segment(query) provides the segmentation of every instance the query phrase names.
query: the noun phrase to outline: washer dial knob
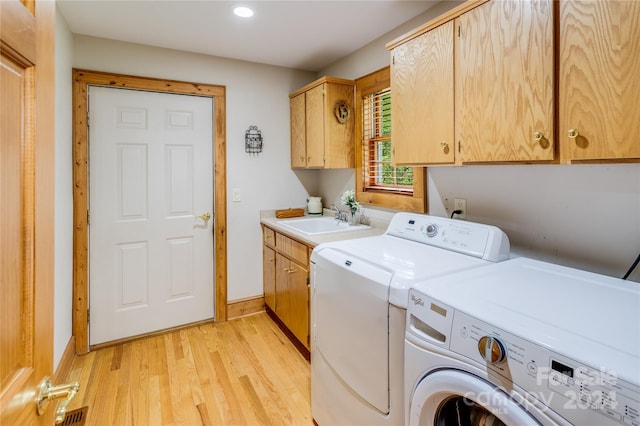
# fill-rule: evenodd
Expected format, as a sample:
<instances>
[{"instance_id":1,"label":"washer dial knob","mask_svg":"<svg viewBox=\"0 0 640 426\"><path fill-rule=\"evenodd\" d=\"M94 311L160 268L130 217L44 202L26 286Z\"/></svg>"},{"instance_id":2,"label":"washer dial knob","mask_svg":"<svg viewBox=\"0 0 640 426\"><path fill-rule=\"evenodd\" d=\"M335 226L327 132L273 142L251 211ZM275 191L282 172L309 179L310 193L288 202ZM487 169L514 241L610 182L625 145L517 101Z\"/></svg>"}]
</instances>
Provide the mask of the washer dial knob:
<instances>
[{"instance_id":1,"label":"washer dial knob","mask_svg":"<svg viewBox=\"0 0 640 426\"><path fill-rule=\"evenodd\" d=\"M438 233L439 228L438 227L436 224L428 224L424 229L424 234L428 237L433 237L437 235Z\"/></svg>"},{"instance_id":2,"label":"washer dial knob","mask_svg":"<svg viewBox=\"0 0 640 426\"><path fill-rule=\"evenodd\" d=\"M507 353L505 347L499 339L493 336L483 336L478 342L478 349L480 354L487 363L492 364L497 364L503 362L506 358Z\"/></svg>"}]
</instances>

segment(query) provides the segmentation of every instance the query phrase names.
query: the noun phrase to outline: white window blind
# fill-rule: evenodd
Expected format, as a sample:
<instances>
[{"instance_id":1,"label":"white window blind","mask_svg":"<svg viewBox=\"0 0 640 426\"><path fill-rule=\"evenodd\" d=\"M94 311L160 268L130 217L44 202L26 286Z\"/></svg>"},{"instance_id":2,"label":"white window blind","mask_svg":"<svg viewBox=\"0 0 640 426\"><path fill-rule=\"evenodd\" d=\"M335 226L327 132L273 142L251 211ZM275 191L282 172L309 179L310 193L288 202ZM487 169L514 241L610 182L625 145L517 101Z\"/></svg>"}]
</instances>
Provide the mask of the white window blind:
<instances>
[{"instance_id":1,"label":"white window blind","mask_svg":"<svg viewBox=\"0 0 640 426\"><path fill-rule=\"evenodd\" d=\"M389 87L363 96L363 141L362 145L363 159L363 166L365 190L375 190L408 194L413 193L413 167L395 167L391 164L392 154L391 123L391 91Z\"/></svg>"}]
</instances>

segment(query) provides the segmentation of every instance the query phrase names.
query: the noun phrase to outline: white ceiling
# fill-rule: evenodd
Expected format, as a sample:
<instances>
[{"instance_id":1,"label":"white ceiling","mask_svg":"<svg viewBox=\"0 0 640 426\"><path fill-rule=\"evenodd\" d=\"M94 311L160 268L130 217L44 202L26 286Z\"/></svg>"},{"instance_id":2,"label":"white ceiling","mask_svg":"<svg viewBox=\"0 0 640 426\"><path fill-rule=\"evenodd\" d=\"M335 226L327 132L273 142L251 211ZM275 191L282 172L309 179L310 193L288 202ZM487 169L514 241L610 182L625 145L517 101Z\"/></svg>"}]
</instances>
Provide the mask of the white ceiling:
<instances>
[{"instance_id":1,"label":"white ceiling","mask_svg":"<svg viewBox=\"0 0 640 426\"><path fill-rule=\"evenodd\" d=\"M272 1L268 0L246 1L200 0L58 0L57 5L73 33L174 49L312 71L317 71L358 49L428 9L440 0L364 0L350 1L322 0ZM238 18L233 13L233 8L240 5L252 7L256 14L250 18Z\"/></svg>"}]
</instances>

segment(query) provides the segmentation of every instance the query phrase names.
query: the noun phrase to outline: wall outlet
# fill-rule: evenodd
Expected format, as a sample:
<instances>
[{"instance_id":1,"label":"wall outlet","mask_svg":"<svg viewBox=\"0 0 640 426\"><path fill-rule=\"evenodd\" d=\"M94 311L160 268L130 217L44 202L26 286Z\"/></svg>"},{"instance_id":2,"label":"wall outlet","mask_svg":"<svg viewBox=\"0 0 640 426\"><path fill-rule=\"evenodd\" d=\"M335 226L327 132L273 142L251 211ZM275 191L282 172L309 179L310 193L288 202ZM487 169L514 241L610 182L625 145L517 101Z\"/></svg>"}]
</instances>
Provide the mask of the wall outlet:
<instances>
[{"instance_id":1,"label":"wall outlet","mask_svg":"<svg viewBox=\"0 0 640 426\"><path fill-rule=\"evenodd\" d=\"M461 210L461 214L453 215L454 218L462 219L465 219L466 217L467 210L466 199L460 198L455 198L454 203L454 211L457 210Z\"/></svg>"}]
</instances>

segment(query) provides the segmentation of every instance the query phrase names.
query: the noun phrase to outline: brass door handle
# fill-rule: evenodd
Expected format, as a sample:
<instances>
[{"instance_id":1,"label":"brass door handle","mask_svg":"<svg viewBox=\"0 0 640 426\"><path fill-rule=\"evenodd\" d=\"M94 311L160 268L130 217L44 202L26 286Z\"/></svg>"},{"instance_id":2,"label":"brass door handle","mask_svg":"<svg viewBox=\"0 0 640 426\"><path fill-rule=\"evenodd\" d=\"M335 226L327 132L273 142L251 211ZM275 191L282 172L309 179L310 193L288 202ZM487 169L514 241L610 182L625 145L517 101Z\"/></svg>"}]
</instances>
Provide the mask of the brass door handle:
<instances>
[{"instance_id":1,"label":"brass door handle","mask_svg":"<svg viewBox=\"0 0 640 426\"><path fill-rule=\"evenodd\" d=\"M194 217L201 219L206 222L208 222L211 218L212 216L210 212L205 212L205 213Z\"/></svg>"},{"instance_id":2,"label":"brass door handle","mask_svg":"<svg viewBox=\"0 0 640 426\"><path fill-rule=\"evenodd\" d=\"M55 424L59 424L63 422L65 418L68 405L78 392L80 386L78 382L72 382L72 383L55 386L52 383L50 377L45 377L38 386L39 390L36 402L38 415L43 415L50 400L65 398L59 405L55 414Z\"/></svg>"},{"instance_id":3,"label":"brass door handle","mask_svg":"<svg viewBox=\"0 0 640 426\"><path fill-rule=\"evenodd\" d=\"M543 133L541 132L537 131L533 133L533 140L537 142L541 141L544 137Z\"/></svg>"},{"instance_id":4,"label":"brass door handle","mask_svg":"<svg viewBox=\"0 0 640 426\"><path fill-rule=\"evenodd\" d=\"M568 137L571 139L576 139L579 135L579 133L577 129L573 129L572 127L567 133Z\"/></svg>"}]
</instances>

